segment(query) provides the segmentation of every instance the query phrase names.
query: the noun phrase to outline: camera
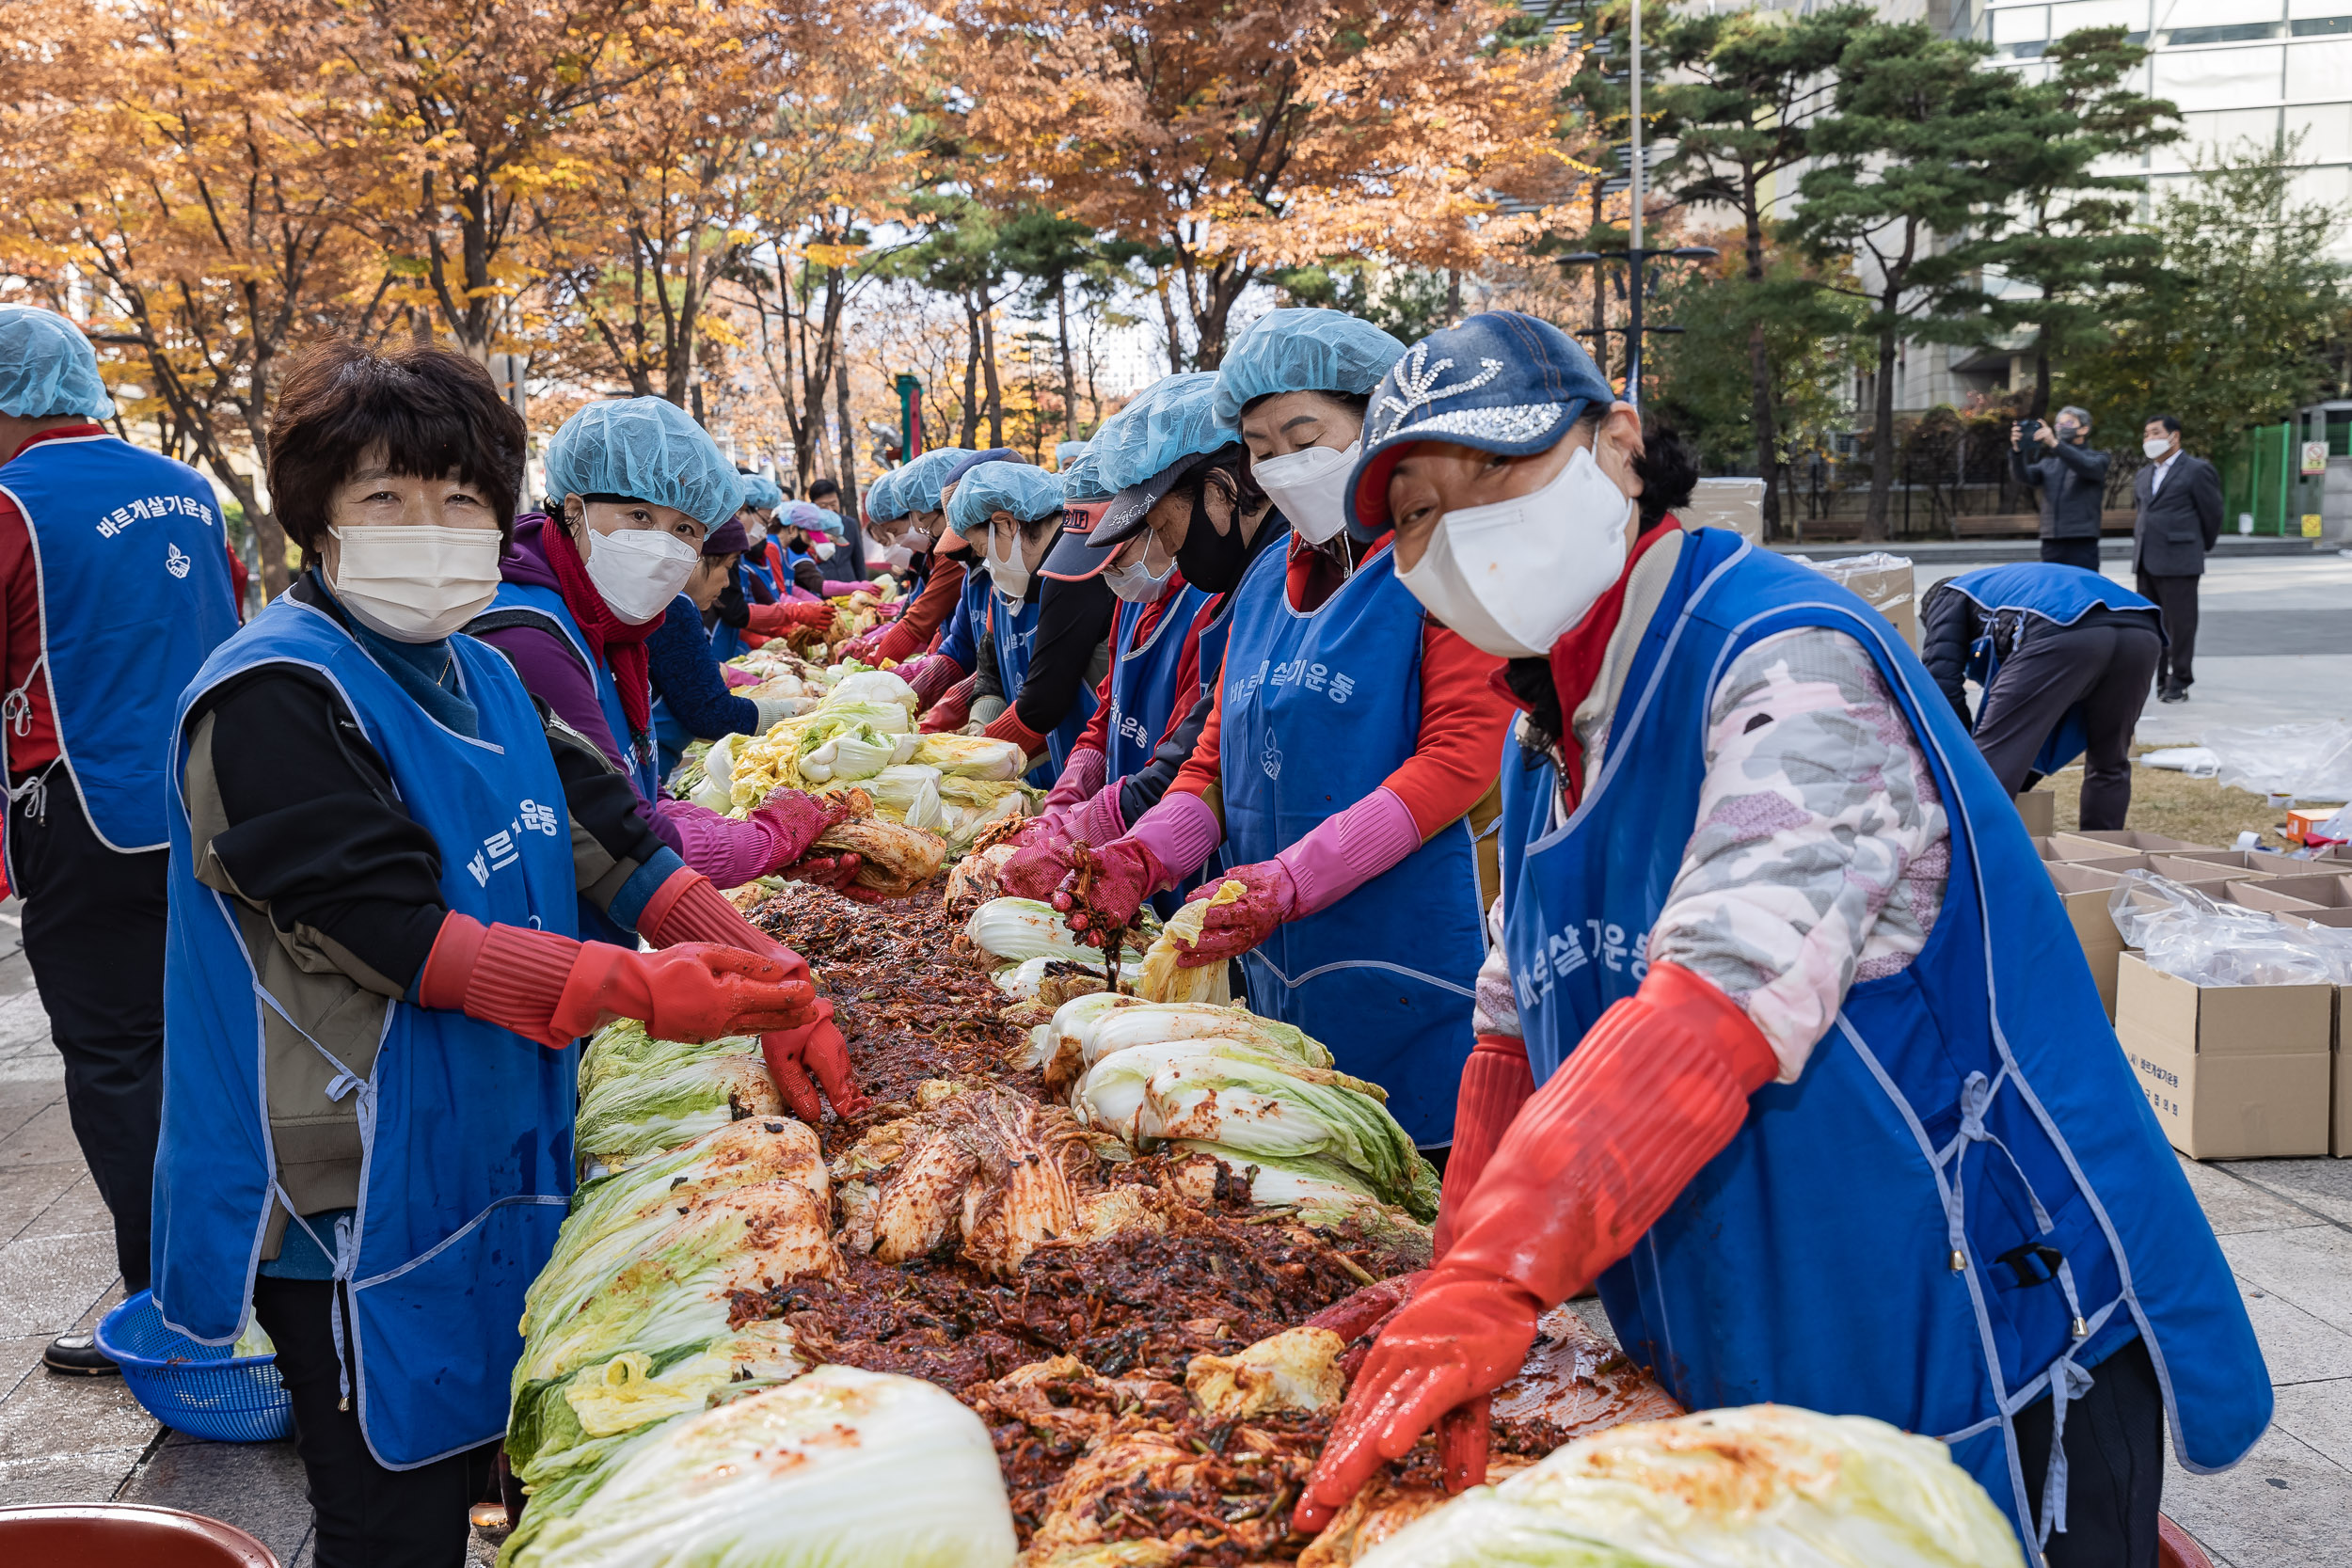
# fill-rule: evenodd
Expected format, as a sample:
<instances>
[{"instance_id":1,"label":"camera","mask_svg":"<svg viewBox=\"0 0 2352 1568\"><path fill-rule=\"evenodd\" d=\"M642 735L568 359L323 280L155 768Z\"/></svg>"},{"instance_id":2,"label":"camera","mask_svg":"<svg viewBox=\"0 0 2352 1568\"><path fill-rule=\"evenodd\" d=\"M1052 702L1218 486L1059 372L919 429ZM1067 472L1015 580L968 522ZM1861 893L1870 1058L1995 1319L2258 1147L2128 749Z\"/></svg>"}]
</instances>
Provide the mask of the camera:
<instances>
[{"instance_id":1,"label":"camera","mask_svg":"<svg viewBox=\"0 0 2352 1568\"><path fill-rule=\"evenodd\" d=\"M2022 441L2031 441L2036 440L2042 424L2042 420L2030 418L2019 421L2019 432Z\"/></svg>"}]
</instances>

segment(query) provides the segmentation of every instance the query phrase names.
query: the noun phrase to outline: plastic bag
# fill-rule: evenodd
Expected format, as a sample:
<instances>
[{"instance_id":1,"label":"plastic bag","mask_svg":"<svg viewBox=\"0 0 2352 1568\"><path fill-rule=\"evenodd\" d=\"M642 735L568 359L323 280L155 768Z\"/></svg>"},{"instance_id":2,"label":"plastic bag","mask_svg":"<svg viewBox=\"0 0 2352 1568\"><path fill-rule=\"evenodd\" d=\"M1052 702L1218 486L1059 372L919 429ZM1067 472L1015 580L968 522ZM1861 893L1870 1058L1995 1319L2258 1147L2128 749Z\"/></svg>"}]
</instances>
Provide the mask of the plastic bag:
<instances>
[{"instance_id":1,"label":"plastic bag","mask_svg":"<svg viewBox=\"0 0 2352 1568\"><path fill-rule=\"evenodd\" d=\"M2291 795L2298 800L2335 802L2352 800L2352 720L2336 719L2312 723L2250 728L2217 728L2206 731L2201 743L2216 759L2220 784L2265 795Z\"/></svg>"},{"instance_id":2,"label":"plastic bag","mask_svg":"<svg viewBox=\"0 0 2352 1568\"><path fill-rule=\"evenodd\" d=\"M2201 985L2232 986L2280 984L2352 983L2352 933L2330 928L2289 927L2270 912L2219 904L2191 888L2144 871L2125 872L2109 897L2109 913L2126 946L2137 948L2152 969Z\"/></svg>"}]
</instances>

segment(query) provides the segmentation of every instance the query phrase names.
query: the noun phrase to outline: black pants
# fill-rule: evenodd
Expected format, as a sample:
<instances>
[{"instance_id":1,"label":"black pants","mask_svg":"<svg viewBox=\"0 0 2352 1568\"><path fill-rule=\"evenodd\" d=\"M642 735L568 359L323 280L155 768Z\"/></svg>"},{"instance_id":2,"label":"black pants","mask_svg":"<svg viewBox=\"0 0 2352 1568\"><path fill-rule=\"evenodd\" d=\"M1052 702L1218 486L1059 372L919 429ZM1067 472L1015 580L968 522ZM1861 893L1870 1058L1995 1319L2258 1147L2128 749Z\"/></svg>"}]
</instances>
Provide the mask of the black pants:
<instances>
[{"instance_id":1,"label":"black pants","mask_svg":"<svg viewBox=\"0 0 2352 1568\"><path fill-rule=\"evenodd\" d=\"M2080 538L2042 538L2040 542L2040 558L2043 562L2072 565L2095 572L2100 569L2100 538L2096 535Z\"/></svg>"},{"instance_id":2,"label":"black pants","mask_svg":"<svg viewBox=\"0 0 2352 1568\"><path fill-rule=\"evenodd\" d=\"M9 881L24 902L24 950L64 1065L70 1122L95 1183L113 1218L119 1264L127 1294L149 1285L151 1193L160 1116L167 851L122 854L105 847L87 816L68 768L59 763L47 768L43 784L11 805L5 832Z\"/></svg>"},{"instance_id":3,"label":"black pants","mask_svg":"<svg viewBox=\"0 0 2352 1568\"><path fill-rule=\"evenodd\" d=\"M1995 776L2012 795L2024 788L2040 749L2070 708L2081 704L2089 734L2080 804L2080 826L2087 831L2122 829L2131 799L2129 743L2147 697L2161 641L2153 629L2107 624L2045 630L2030 638L2002 664L1982 702L1974 737Z\"/></svg>"},{"instance_id":4,"label":"black pants","mask_svg":"<svg viewBox=\"0 0 2352 1568\"><path fill-rule=\"evenodd\" d=\"M2161 686L2185 689L2193 683L2192 664L2198 625L2200 578L2196 576L2153 576L2141 571L2137 574L2136 591L2160 608L2169 642L2158 661L2157 677Z\"/></svg>"},{"instance_id":5,"label":"black pants","mask_svg":"<svg viewBox=\"0 0 2352 1568\"><path fill-rule=\"evenodd\" d=\"M2162 1398L2145 1344L2137 1338L2093 1369L2091 1388L2082 1399L2069 1402L2063 1442L2068 1464L2067 1510L2045 1547L2048 1568L2157 1568L2159 1514L2165 1461ZM2018 1414L2015 1423L2025 1480L2038 1520L2051 1447L2051 1405L2046 1397Z\"/></svg>"},{"instance_id":6,"label":"black pants","mask_svg":"<svg viewBox=\"0 0 2352 1568\"><path fill-rule=\"evenodd\" d=\"M278 1366L291 1396L297 1429L295 1440L315 1517L317 1568L463 1568L469 1536L469 1509L489 1490L498 1446L493 1442L411 1470L390 1470L376 1463L364 1443L355 1401L344 1410L330 1314L337 1286L326 1281L288 1280L260 1276L254 1284L255 1313L276 1346Z\"/></svg>"}]
</instances>

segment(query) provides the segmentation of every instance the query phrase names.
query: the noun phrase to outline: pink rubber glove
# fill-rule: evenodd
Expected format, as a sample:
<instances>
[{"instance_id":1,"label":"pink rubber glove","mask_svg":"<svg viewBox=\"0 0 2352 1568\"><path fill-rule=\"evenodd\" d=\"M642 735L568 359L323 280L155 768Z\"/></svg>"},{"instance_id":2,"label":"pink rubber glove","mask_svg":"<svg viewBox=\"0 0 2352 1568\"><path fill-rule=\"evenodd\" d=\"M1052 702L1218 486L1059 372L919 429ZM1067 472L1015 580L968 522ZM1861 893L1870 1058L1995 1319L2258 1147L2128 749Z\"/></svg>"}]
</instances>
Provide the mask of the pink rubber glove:
<instances>
[{"instance_id":1,"label":"pink rubber glove","mask_svg":"<svg viewBox=\"0 0 2352 1568\"><path fill-rule=\"evenodd\" d=\"M736 888L783 869L803 879L830 882L841 879L840 857L821 857L825 863L799 866L818 835L838 819L841 807L798 791L778 790L748 819L739 821L691 802L668 800L658 802L655 810L678 834L681 859L721 889ZM855 874L854 856L850 858L850 875Z\"/></svg>"},{"instance_id":2,"label":"pink rubber glove","mask_svg":"<svg viewBox=\"0 0 2352 1568\"><path fill-rule=\"evenodd\" d=\"M1003 842L1017 843L1017 849L997 871L997 884L1008 895L1041 901L1051 900L1061 884L1075 869L1068 855L1073 842L1057 817L1043 816L1032 819Z\"/></svg>"},{"instance_id":3,"label":"pink rubber glove","mask_svg":"<svg viewBox=\"0 0 2352 1568\"><path fill-rule=\"evenodd\" d=\"M763 684L763 677L735 666L723 664L719 668L723 679L731 690Z\"/></svg>"},{"instance_id":4,"label":"pink rubber glove","mask_svg":"<svg viewBox=\"0 0 2352 1568\"><path fill-rule=\"evenodd\" d=\"M885 633L896 628L889 623L885 622L856 637L836 652L836 658L845 662L852 660L869 665L876 664L875 650Z\"/></svg>"},{"instance_id":5,"label":"pink rubber glove","mask_svg":"<svg viewBox=\"0 0 2352 1568\"><path fill-rule=\"evenodd\" d=\"M897 667L895 673L914 689L918 699L918 711L930 708L971 673L946 654L931 654L918 657Z\"/></svg>"},{"instance_id":6,"label":"pink rubber glove","mask_svg":"<svg viewBox=\"0 0 2352 1568\"><path fill-rule=\"evenodd\" d=\"M1124 835L1126 831L1120 797L1120 781L1111 781L1087 800L1059 815L1058 820L1064 832L1074 841L1096 845L1105 845Z\"/></svg>"},{"instance_id":7,"label":"pink rubber glove","mask_svg":"<svg viewBox=\"0 0 2352 1568\"><path fill-rule=\"evenodd\" d=\"M1222 824L1216 812L1200 796L1172 790L1122 837L1084 854L1092 857L1096 868L1089 902L1105 919L1129 924L1145 898L1201 868L1223 839ZM1051 899L1057 909L1072 913L1071 927L1083 933L1094 922L1076 903L1077 872L1073 870ZM1088 938L1100 945L1099 932Z\"/></svg>"},{"instance_id":8,"label":"pink rubber glove","mask_svg":"<svg viewBox=\"0 0 2352 1568\"><path fill-rule=\"evenodd\" d=\"M1107 771L1107 757L1099 748L1087 748L1070 752L1062 771L1043 801L1044 813L1050 814L1060 808L1076 806L1093 796L1103 785Z\"/></svg>"},{"instance_id":9,"label":"pink rubber glove","mask_svg":"<svg viewBox=\"0 0 2352 1568\"><path fill-rule=\"evenodd\" d=\"M1239 901L1210 910L1199 942L1180 952L1179 967L1200 967L1235 958L1259 944L1279 925L1329 908L1419 848L1422 839L1406 805L1384 786L1318 826L1274 859L1234 869L1224 879L1241 880L1248 890ZM1216 882L1195 892L1187 902L1211 897Z\"/></svg>"}]
</instances>

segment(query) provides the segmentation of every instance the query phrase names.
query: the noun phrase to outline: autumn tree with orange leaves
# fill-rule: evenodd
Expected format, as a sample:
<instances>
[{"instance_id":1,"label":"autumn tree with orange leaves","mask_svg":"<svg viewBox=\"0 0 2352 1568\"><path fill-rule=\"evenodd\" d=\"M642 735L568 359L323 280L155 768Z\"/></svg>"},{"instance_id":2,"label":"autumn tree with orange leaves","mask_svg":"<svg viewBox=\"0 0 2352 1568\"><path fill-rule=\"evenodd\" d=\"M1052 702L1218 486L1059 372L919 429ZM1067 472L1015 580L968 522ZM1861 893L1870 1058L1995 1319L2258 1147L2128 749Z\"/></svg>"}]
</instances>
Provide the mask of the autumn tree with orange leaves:
<instances>
[{"instance_id":1,"label":"autumn tree with orange leaves","mask_svg":"<svg viewBox=\"0 0 2352 1568\"><path fill-rule=\"evenodd\" d=\"M1512 40L1511 8L1481 0L966 0L941 46L951 116L965 135L977 179L1009 206L1031 200L1142 248L1154 266L1172 344L1180 308L1190 324L1196 369L1220 362L1234 305L1268 271L1335 256L1370 255L1428 266L1468 267L1531 236L1526 209L1570 193L1580 177L1560 156L1561 95L1577 63L1572 51L1536 40Z\"/></svg>"}]
</instances>

